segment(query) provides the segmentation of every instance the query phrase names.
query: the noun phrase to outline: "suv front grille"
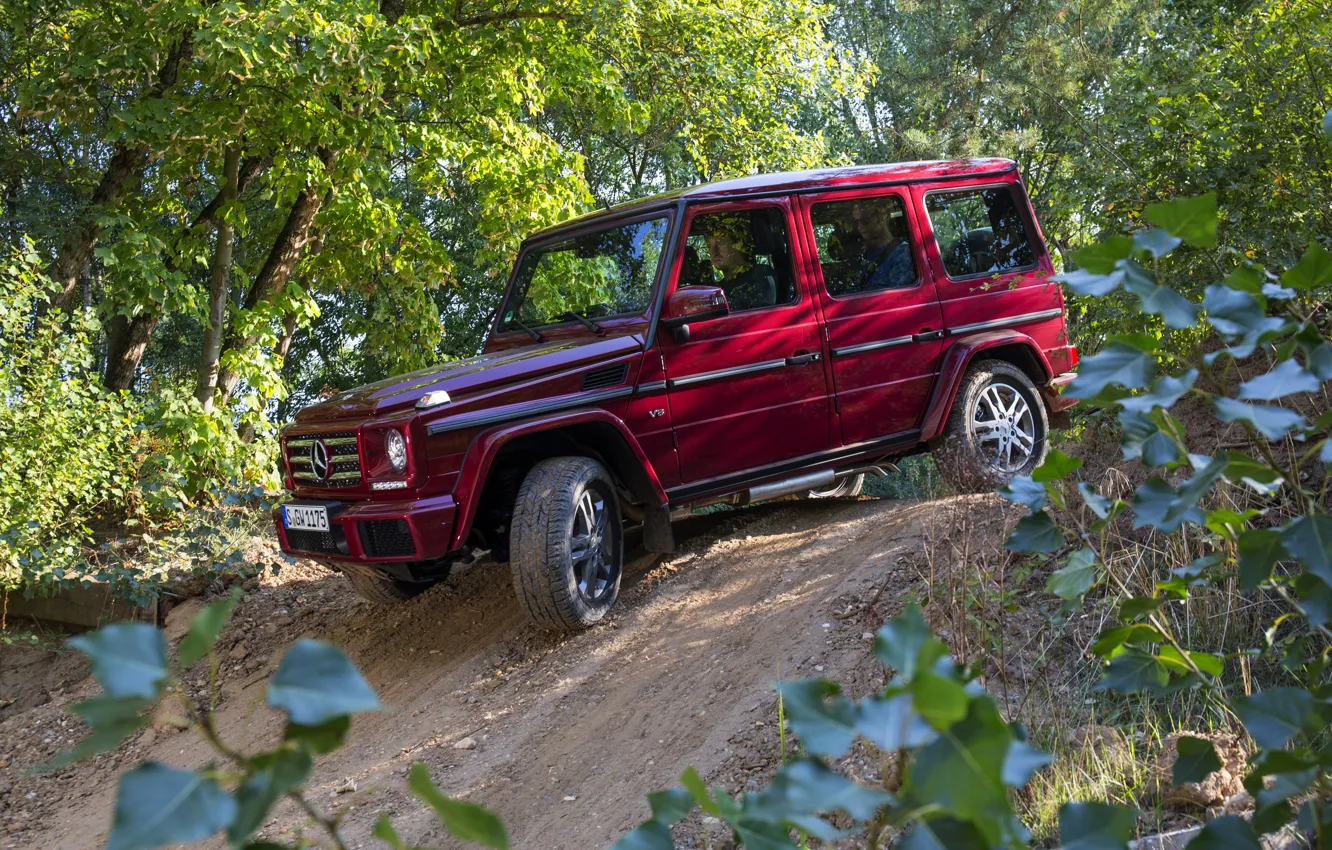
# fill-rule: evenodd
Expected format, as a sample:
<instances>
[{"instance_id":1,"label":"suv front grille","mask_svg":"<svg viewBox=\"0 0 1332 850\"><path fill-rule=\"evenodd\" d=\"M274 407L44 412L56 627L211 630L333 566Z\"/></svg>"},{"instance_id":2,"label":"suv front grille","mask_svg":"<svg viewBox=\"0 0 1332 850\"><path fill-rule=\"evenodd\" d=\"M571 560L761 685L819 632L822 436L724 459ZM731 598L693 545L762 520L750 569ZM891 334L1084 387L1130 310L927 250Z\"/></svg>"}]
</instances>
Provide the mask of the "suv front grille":
<instances>
[{"instance_id":1,"label":"suv front grille","mask_svg":"<svg viewBox=\"0 0 1332 850\"><path fill-rule=\"evenodd\" d=\"M292 529L285 530L289 547L298 551L332 555L347 554L345 544L340 547L337 537L332 531L327 532Z\"/></svg>"},{"instance_id":2,"label":"suv front grille","mask_svg":"<svg viewBox=\"0 0 1332 850\"><path fill-rule=\"evenodd\" d=\"M359 485L362 479L356 434L352 431L302 434L287 439L285 443L285 459L294 479L301 485L331 488L339 488ZM322 443L323 469L316 468L316 443Z\"/></svg>"},{"instance_id":3,"label":"suv front grille","mask_svg":"<svg viewBox=\"0 0 1332 850\"><path fill-rule=\"evenodd\" d=\"M396 519L392 520L368 520L359 523L362 546L366 554L371 557L413 556L416 552L408 524L405 520Z\"/></svg>"}]
</instances>

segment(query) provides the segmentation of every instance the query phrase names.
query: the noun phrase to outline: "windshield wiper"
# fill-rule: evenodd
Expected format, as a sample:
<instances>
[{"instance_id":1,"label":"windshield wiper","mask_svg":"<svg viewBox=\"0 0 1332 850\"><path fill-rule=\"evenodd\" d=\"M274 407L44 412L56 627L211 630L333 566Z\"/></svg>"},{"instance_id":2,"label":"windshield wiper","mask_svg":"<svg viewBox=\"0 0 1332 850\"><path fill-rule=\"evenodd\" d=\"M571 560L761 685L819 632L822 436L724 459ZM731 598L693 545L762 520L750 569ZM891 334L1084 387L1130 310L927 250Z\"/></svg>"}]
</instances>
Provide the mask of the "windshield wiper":
<instances>
[{"instance_id":1,"label":"windshield wiper","mask_svg":"<svg viewBox=\"0 0 1332 850\"><path fill-rule=\"evenodd\" d=\"M563 316L572 318L599 335L605 335L605 329L597 323L585 315L572 311L567 311Z\"/></svg>"},{"instance_id":2,"label":"windshield wiper","mask_svg":"<svg viewBox=\"0 0 1332 850\"><path fill-rule=\"evenodd\" d=\"M510 329L516 327L528 333L537 343L544 343L544 337L537 331L520 320L515 317L508 320L506 324L506 329Z\"/></svg>"}]
</instances>

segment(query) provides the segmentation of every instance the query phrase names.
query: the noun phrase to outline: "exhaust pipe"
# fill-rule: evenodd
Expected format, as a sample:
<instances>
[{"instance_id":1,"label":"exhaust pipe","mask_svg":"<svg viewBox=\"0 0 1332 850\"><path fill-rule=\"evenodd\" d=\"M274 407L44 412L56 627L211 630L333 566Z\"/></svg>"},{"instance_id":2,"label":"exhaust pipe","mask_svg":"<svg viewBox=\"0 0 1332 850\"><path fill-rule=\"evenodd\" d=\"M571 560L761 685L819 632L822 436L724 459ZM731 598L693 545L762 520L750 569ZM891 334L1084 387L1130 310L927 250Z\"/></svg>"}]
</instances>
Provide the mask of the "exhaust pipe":
<instances>
[{"instance_id":1,"label":"exhaust pipe","mask_svg":"<svg viewBox=\"0 0 1332 850\"><path fill-rule=\"evenodd\" d=\"M749 489L745 495L745 504L763 501L808 490L827 488L835 482L837 475L833 470L822 470L756 487Z\"/></svg>"}]
</instances>

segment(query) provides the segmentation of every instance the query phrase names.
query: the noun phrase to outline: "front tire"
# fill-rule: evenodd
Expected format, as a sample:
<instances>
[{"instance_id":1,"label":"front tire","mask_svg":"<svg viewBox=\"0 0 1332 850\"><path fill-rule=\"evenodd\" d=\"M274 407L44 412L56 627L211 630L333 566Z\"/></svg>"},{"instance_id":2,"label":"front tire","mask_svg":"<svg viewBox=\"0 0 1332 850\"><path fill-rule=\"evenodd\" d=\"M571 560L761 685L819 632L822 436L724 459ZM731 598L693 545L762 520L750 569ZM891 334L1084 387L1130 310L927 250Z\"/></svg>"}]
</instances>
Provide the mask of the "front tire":
<instances>
[{"instance_id":1,"label":"front tire","mask_svg":"<svg viewBox=\"0 0 1332 850\"><path fill-rule=\"evenodd\" d=\"M935 461L942 477L958 492L982 492L1004 486L1017 476L1029 474L1043 462L1047 449L1048 419L1045 407L1033 382L1021 369L1006 361L986 360L970 366L962 379L945 427L942 443L935 452Z\"/></svg>"},{"instance_id":2,"label":"front tire","mask_svg":"<svg viewBox=\"0 0 1332 850\"><path fill-rule=\"evenodd\" d=\"M618 597L623 564L622 516L614 481L601 463L586 457L555 457L536 464L524 479L515 504L511 531L510 564L516 595L529 618L542 629L559 632L584 630L605 618Z\"/></svg>"}]
</instances>

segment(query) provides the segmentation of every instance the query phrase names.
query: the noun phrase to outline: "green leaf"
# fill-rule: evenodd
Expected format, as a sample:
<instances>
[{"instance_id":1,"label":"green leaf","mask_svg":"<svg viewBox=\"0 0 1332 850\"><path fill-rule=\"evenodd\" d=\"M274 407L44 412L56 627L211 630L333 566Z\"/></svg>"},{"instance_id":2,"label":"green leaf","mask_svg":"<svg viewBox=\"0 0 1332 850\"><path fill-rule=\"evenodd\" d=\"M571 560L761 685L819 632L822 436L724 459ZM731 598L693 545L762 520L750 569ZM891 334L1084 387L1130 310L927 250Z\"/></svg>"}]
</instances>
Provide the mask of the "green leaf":
<instances>
[{"instance_id":1,"label":"green leaf","mask_svg":"<svg viewBox=\"0 0 1332 850\"><path fill-rule=\"evenodd\" d=\"M855 738L854 711L852 703L842 695L840 689L835 683L818 680L803 680L792 682L780 682L776 687L782 696L785 712L793 730L799 737L806 750L812 754L836 757L844 754Z\"/></svg>"},{"instance_id":2,"label":"green leaf","mask_svg":"<svg viewBox=\"0 0 1332 850\"><path fill-rule=\"evenodd\" d=\"M1281 530L1282 546L1287 553L1299 561L1307 571L1317 576L1325 582L1332 584L1332 516L1320 514L1311 514L1298 519Z\"/></svg>"},{"instance_id":3,"label":"green leaf","mask_svg":"<svg viewBox=\"0 0 1332 850\"><path fill-rule=\"evenodd\" d=\"M1151 382L1156 373L1157 364L1154 356L1150 353L1127 343L1116 340L1110 342L1098 353L1080 362L1077 376L1066 389L1064 394L1070 397L1084 399L1093 397L1112 385L1121 385L1129 389L1144 388Z\"/></svg>"},{"instance_id":4,"label":"green leaf","mask_svg":"<svg viewBox=\"0 0 1332 850\"><path fill-rule=\"evenodd\" d=\"M697 771L693 766L688 766L681 775L680 781L705 813L715 816L720 816L721 811L717 801L712 798Z\"/></svg>"},{"instance_id":5,"label":"green leaf","mask_svg":"<svg viewBox=\"0 0 1332 850\"><path fill-rule=\"evenodd\" d=\"M999 494L1010 501L1026 505L1030 510L1037 511L1043 508L1047 500L1047 495L1043 485L1034 481L1032 477L1023 475L1014 477L1006 486L998 490Z\"/></svg>"},{"instance_id":6,"label":"green leaf","mask_svg":"<svg viewBox=\"0 0 1332 850\"><path fill-rule=\"evenodd\" d=\"M1193 476L1177 491L1162 479L1154 477L1149 479L1135 490L1134 508L1135 514L1134 529L1150 524L1166 534L1174 533L1184 522L1192 522L1200 525L1205 522L1205 515L1197 505L1199 501L1223 475L1227 466L1226 457L1212 458L1201 470L1196 470Z\"/></svg>"},{"instance_id":7,"label":"green leaf","mask_svg":"<svg viewBox=\"0 0 1332 850\"><path fill-rule=\"evenodd\" d=\"M1173 439L1159 428L1155 421L1144 414L1128 410L1124 410L1119 415L1122 433L1121 448L1125 460L1130 460L1141 457L1146 465L1152 467L1174 464L1181 459L1181 452Z\"/></svg>"},{"instance_id":8,"label":"green leaf","mask_svg":"<svg viewBox=\"0 0 1332 850\"><path fill-rule=\"evenodd\" d=\"M1249 357L1258 345L1286 327L1286 320L1267 315L1261 303L1251 294L1222 284L1212 284L1205 289L1203 306L1207 314L1207 320L1224 339L1235 344L1227 353L1237 358Z\"/></svg>"},{"instance_id":9,"label":"green leaf","mask_svg":"<svg viewBox=\"0 0 1332 850\"><path fill-rule=\"evenodd\" d=\"M1086 297L1104 297L1111 293L1123 283L1126 273L1122 268L1114 268L1106 273L1098 273L1085 269L1079 269L1057 275L1053 279L1067 284L1075 294Z\"/></svg>"},{"instance_id":10,"label":"green leaf","mask_svg":"<svg viewBox=\"0 0 1332 850\"><path fill-rule=\"evenodd\" d=\"M918 669L928 668L937 659L947 653L947 647L934 636L918 605L913 602L907 605L902 612L879 629L873 644L873 652L878 659L894 670L900 678L910 680Z\"/></svg>"},{"instance_id":11,"label":"green leaf","mask_svg":"<svg viewBox=\"0 0 1332 850\"><path fill-rule=\"evenodd\" d=\"M41 772L66 766L88 756L116 749L124 740L147 724L149 718L139 713L154 702L140 697L122 697L100 696L74 705L72 710L81 717L90 728L90 732L74 749L62 753L51 762L38 768Z\"/></svg>"},{"instance_id":12,"label":"green leaf","mask_svg":"<svg viewBox=\"0 0 1332 850\"><path fill-rule=\"evenodd\" d=\"M284 731L284 740L297 743L308 752L315 755L328 753L342 746L350 727L350 718L344 715L335 717L319 725L309 726L289 722Z\"/></svg>"},{"instance_id":13,"label":"green leaf","mask_svg":"<svg viewBox=\"0 0 1332 850\"><path fill-rule=\"evenodd\" d=\"M1177 756L1173 769L1173 781L1175 785L1191 782L1196 783L1201 782L1209 775L1222 767L1222 762L1216 753L1215 746L1211 741L1186 735L1178 738L1176 742Z\"/></svg>"},{"instance_id":14,"label":"green leaf","mask_svg":"<svg viewBox=\"0 0 1332 850\"><path fill-rule=\"evenodd\" d=\"M1123 850L1135 834L1137 814L1133 809L1096 802L1069 802L1062 805L1059 811L1059 827L1061 847L1065 850Z\"/></svg>"},{"instance_id":15,"label":"green leaf","mask_svg":"<svg viewBox=\"0 0 1332 850\"><path fill-rule=\"evenodd\" d=\"M998 715L992 701L985 699L971 700L967 716L918 753L914 764L909 767L902 795L917 804L937 806L957 817L970 820L982 818L1002 819L1008 816L1008 790L1003 781L1004 762L1012 739L1010 730Z\"/></svg>"},{"instance_id":16,"label":"green leaf","mask_svg":"<svg viewBox=\"0 0 1332 850\"><path fill-rule=\"evenodd\" d=\"M817 760L800 758L786 764L779 771L769 789L782 796L782 810L793 813L827 813L835 811L844 811L858 821L872 820L879 808L893 801L892 795L845 778Z\"/></svg>"},{"instance_id":17,"label":"green leaf","mask_svg":"<svg viewBox=\"0 0 1332 850\"><path fill-rule=\"evenodd\" d=\"M686 789L678 788L648 793L647 798L652 814L652 819L662 824L671 825L685 818L692 810L695 804L692 796Z\"/></svg>"},{"instance_id":18,"label":"green leaf","mask_svg":"<svg viewBox=\"0 0 1332 850\"><path fill-rule=\"evenodd\" d=\"M797 850L785 827L777 824L760 821L742 820L733 825L736 835L747 850Z\"/></svg>"},{"instance_id":19,"label":"green leaf","mask_svg":"<svg viewBox=\"0 0 1332 850\"><path fill-rule=\"evenodd\" d=\"M1019 788L1025 786L1035 772L1054 760L1053 755L1042 752L1019 740L1013 740L1005 757L1002 770L1002 780L1008 787Z\"/></svg>"},{"instance_id":20,"label":"green leaf","mask_svg":"<svg viewBox=\"0 0 1332 850\"><path fill-rule=\"evenodd\" d=\"M1218 418L1225 422L1247 421L1268 440L1277 440L1284 436L1292 429L1305 427L1305 420L1299 413L1282 407L1271 405L1254 405L1223 397L1217 397L1214 402Z\"/></svg>"},{"instance_id":21,"label":"green leaf","mask_svg":"<svg viewBox=\"0 0 1332 850\"><path fill-rule=\"evenodd\" d=\"M1126 621L1131 621L1158 609L1165 603L1166 599L1151 597L1133 597L1121 603L1119 610L1119 618Z\"/></svg>"},{"instance_id":22,"label":"green leaf","mask_svg":"<svg viewBox=\"0 0 1332 850\"><path fill-rule=\"evenodd\" d=\"M306 639L297 642L285 655L269 685L267 700L271 707L286 711L293 723L305 726L317 726L340 716L365 711L377 710L382 707L375 693L348 658L338 649L330 644Z\"/></svg>"},{"instance_id":23,"label":"green leaf","mask_svg":"<svg viewBox=\"0 0 1332 850\"><path fill-rule=\"evenodd\" d=\"M1134 250L1144 251L1157 258L1167 255L1181 244L1182 240L1161 228L1153 228L1136 234L1133 236Z\"/></svg>"},{"instance_id":24,"label":"green leaf","mask_svg":"<svg viewBox=\"0 0 1332 850\"><path fill-rule=\"evenodd\" d=\"M1284 687L1265 690L1247 697L1242 696L1231 698L1230 704L1253 739L1264 749L1279 749L1285 746L1312 716L1314 709L1314 698L1308 691L1301 688Z\"/></svg>"},{"instance_id":25,"label":"green leaf","mask_svg":"<svg viewBox=\"0 0 1332 850\"><path fill-rule=\"evenodd\" d=\"M1104 275L1114 270L1118 261L1128 258L1135 245L1134 238L1126 235L1115 235L1072 252L1071 258L1077 266L1095 274Z\"/></svg>"},{"instance_id":26,"label":"green leaf","mask_svg":"<svg viewBox=\"0 0 1332 850\"><path fill-rule=\"evenodd\" d=\"M1332 110L1329 110L1322 119L1322 131L1326 140L1332 143Z\"/></svg>"},{"instance_id":27,"label":"green leaf","mask_svg":"<svg viewBox=\"0 0 1332 850\"><path fill-rule=\"evenodd\" d=\"M1108 657L1122 646L1126 645L1162 643L1165 639L1155 627L1145 624L1133 624L1124 626L1103 630L1091 647L1092 653L1099 657Z\"/></svg>"},{"instance_id":28,"label":"green leaf","mask_svg":"<svg viewBox=\"0 0 1332 850\"><path fill-rule=\"evenodd\" d=\"M649 820L622 837L613 846L613 850L674 850L675 846L669 827L655 820Z\"/></svg>"},{"instance_id":29,"label":"green leaf","mask_svg":"<svg viewBox=\"0 0 1332 850\"><path fill-rule=\"evenodd\" d=\"M864 737L882 750L889 752L901 749L914 749L932 741L938 733L913 709L912 695L908 693L901 693L887 698L874 696L861 701L856 705L855 728Z\"/></svg>"},{"instance_id":30,"label":"green leaf","mask_svg":"<svg viewBox=\"0 0 1332 850\"><path fill-rule=\"evenodd\" d=\"M93 674L109 696L116 697L137 697L155 700L167 675L166 648L162 633L153 626L143 623L122 623L104 627L88 634L71 637L68 642L90 658Z\"/></svg>"},{"instance_id":31,"label":"green leaf","mask_svg":"<svg viewBox=\"0 0 1332 850\"><path fill-rule=\"evenodd\" d=\"M1201 830L1187 845L1188 850L1262 850L1262 846L1254 833L1250 824L1241 817L1234 815L1227 815L1209 820Z\"/></svg>"},{"instance_id":32,"label":"green leaf","mask_svg":"<svg viewBox=\"0 0 1332 850\"><path fill-rule=\"evenodd\" d=\"M262 824L272 806L288 791L305 783L313 766L311 756L302 750L280 749L250 760L250 773L236 790L237 814L227 829L228 838L233 847L240 847L254 830Z\"/></svg>"},{"instance_id":33,"label":"green leaf","mask_svg":"<svg viewBox=\"0 0 1332 850\"><path fill-rule=\"evenodd\" d=\"M1091 484L1084 482L1079 482L1078 489L1088 507L1099 519L1105 519L1109 516L1113 503L1105 497L1100 495Z\"/></svg>"},{"instance_id":34,"label":"green leaf","mask_svg":"<svg viewBox=\"0 0 1332 850\"><path fill-rule=\"evenodd\" d=\"M1217 243L1217 200L1214 191L1201 196L1189 198L1179 198L1165 203L1148 205L1142 214L1146 220L1193 246L1213 249Z\"/></svg>"},{"instance_id":35,"label":"green leaf","mask_svg":"<svg viewBox=\"0 0 1332 850\"><path fill-rule=\"evenodd\" d=\"M992 845L973 822L947 817L931 817L917 820L901 841L899 850L991 850Z\"/></svg>"},{"instance_id":36,"label":"green leaf","mask_svg":"<svg viewBox=\"0 0 1332 850\"><path fill-rule=\"evenodd\" d=\"M933 727L940 730L945 730L966 715L970 698L961 684L929 671L922 671L912 678L909 686L914 697L914 708Z\"/></svg>"},{"instance_id":37,"label":"green leaf","mask_svg":"<svg viewBox=\"0 0 1332 850\"><path fill-rule=\"evenodd\" d=\"M1075 552L1069 557L1067 565L1051 574L1046 586L1047 591L1069 602L1075 603L1081 600L1095 583L1097 574L1095 555L1091 549L1085 548Z\"/></svg>"},{"instance_id":38,"label":"green leaf","mask_svg":"<svg viewBox=\"0 0 1332 850\"><path fill-rule=\"evenodd\" d=\"M178 662L182 668L187 668L196 661L211 652L217 640L230 618L243 592L239 587L233 587L229 598L209 605L192 618L189 624L187 634L178 646Z\"/></svg>"},{"instance_id":39,"label":"green leaf","mask_svg":"<svg viewBox=\"0 0 1332 850\"><path fill-rule=\"evenodd\" d=\"M1158 378L1153 382L1149 391L1133 397L1122 399L1120 403L1122 409L1145 414L1149 413L1156 407L1167 409L1174 405L1179 399L1193 387L1199 374L1196 369L1190 369L1178 377L1165 375Z\"/></svg>"},{"instance_id":40,"label":"green leaf","mask_svg":"<svg viewBox=\"0 0 1332 850\"><path fill-rule=\"evenodd\" d=\"M1325 287L1332 284L1332 255L1317 242L1312 242L1297 265L1286 271L1281 278L1282 283L1289 287L1306 291Z\"/></svg>"},{"instance_id":41,"label":"green leaf","mask_svg":"<svg viewBox=\"0 0 1332 850\"><path fill-rule=\"evenodd\" d=\"M1197 322L1198 306L1168 287L1161 285L1133 261L1124 261L1125 272L1124 287L1139 298L1141 311L1149 314L1162 316L1167 326L1176 329L1190 328Z\"/></svg>"},{"instance_id":42,"label":"green leaf","mask_svg":"<svg viewBox=\"0 0 1332 850\"><path fill-rule=\"evenodd\" d=\"M146 762L123 775L119 783L111 831L105 850L146 850L170 844L200 841L223 829L234 819L237 808L235 801L212 780L192 771L180 770L155 762Z\"/></svg>"},{"instance_id":43,"label":"green leaf","mask_svg":"<svg viewBox=\"0 0 1332 850\"><path fill-rule=\"evenodd\" d=\"M1268 495L1276 491L1284 480L1280 473L1265 463L1260 462L1237 452L1227 452L1226 457L1228 462L1225 477L1229 480L1244 484L1258 494Z\"/></svg>"},{"instance_id":44,"label":"green leaf","mask_svg":"<svg viewBox=\"0 0 1332 850\"><path fill-rule=\"evenodd\" d=\"M1065 545L1063 534L1043 510L1023 516L1005 542L1005 548L1019 552L1031 552L1052 553L1057 551Z\"/></svg>"},{"instance_id":45,"label":"green leaf","mask_svg":"<svg viewBox=\"0 0 1332 850\"><path fill-rule=\"evenodd\" d=\"M1306 573L1295 578L1295 589L1311 626L1324 626L1332 622L1332 586L1315 576Z\"/></svg>"},{"instance_id":46,"label":"green leaf","mask_svg":"<svg viewBox=\"0 0 1332 850\"><path fill-rule=\"evenodd\" d=\"M1282 543L1283 533L1278 531L1269 529L1251 529L1241 533L1238 539L1238 560L1239 586L1242 591L1252 590L1258 587L1271 576L1274 564L1286 554Z\"/></svg>"},{"instance_id":47,"label":"green leaf","mask_svg":"<svg viewBox=\"0 0 1332 850\"><path fill-rule=\"evenodd\" d=\"M1041 466L1034 470L1031 476L1032 480L1039 483L1046 483L1063 479L1084 465L1080 458L1071 458L1057 449L1051 449Z\"/></svg>"},{"instance_id":48,"label":"green leaf","mask_svg":"<svg viewBox=\"0 0 1332 850\"><path fill-rule=\"evenodd\" d=\"M1168 673L1156 656L1133 647L1128 647L1111 660L1101 681L1094 688L1098 690L1112 690L1122 693L1131 693L1151 688L1164 686L1168 680Z\"/></svg>"},{"instance_id":49,"label":"green leaf","mask_svg":"<svg viewBox=\"0 0 1332 850\"><path fill-rule=\"evenodd\" d=\"M1293 359L1288 359L1281 362L1269 372L1241 384L1238 389L1239 399L1269 401L1276 400L1292 394L1314 392L1320 388L1320 382Z\"/></svg>"},{"instance_id":50,"label":"green leaf","mask_svg":"<svg viewBox=\"0 0 1332 850\"><path fill-rule=\"evenodd\" d=\"M406 846L399 837L390 820L387 813L381 812L372 830L372 836L388 844L392 850L407 850ZM672 850L669 846L664 850ZM251 845L245 849L250 850Z\"/></svg>"},{"instance_id":51,"label":"green leaf","mask_svg":"<svg viewBox=\"0 0 1332 850\"><path fill-rule=\"evenodd\" d=\"M414 762L409 769L408 789L433 809L447 831L458 840L476 843L494 850L509 850L509 839L505 827L493 813L479 805L450 798L443 794L432 781L428 770L422 762Z\"/></svg>"}]
</instances>

